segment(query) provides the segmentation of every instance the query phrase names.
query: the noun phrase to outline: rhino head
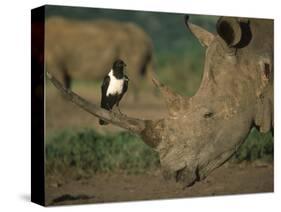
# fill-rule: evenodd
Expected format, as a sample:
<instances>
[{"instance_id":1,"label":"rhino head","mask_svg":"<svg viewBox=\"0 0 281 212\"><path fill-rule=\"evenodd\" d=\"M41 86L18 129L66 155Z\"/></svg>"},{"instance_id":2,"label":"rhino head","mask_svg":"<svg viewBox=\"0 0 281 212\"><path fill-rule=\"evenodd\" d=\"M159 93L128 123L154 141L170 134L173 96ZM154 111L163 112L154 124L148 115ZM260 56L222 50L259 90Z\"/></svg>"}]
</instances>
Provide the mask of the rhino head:
<instances>
[{"instance_id":1,"label":"rhino head","mask_svg":"<svg viewBox=\"0 0 281 212\"><path fill-rule=\"evenodd\" d=\"M160 133L159 140L161 140L156 148L160 154L161 163L166 175L184 183L185 185L189 185L196 181L204 178L213 170L229 159L247 137L252 127L256 127L262 132L267 132L273 128L273 29L272 22L268 20L246 19L223 17L217 21L217 34L215 35L189 22L187 16L186 25L206 49L203 79L199 89L193 97L181 99L178 103L171 104L170 117L161 123L164 130ZM172 105L182 105L176 108Z\"/></svg>"}]
</instances>

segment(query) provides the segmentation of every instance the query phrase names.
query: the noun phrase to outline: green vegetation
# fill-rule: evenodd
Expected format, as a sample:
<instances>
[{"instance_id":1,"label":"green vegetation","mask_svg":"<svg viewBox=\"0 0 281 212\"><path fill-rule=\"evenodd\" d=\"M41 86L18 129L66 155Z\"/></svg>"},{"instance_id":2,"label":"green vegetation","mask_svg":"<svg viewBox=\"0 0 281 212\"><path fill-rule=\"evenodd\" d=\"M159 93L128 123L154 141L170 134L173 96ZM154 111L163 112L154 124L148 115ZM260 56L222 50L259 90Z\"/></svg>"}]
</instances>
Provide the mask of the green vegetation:
<instances>
[{"instance_id":1,"label":"green vegetation","mask_svg":"<svg viewBox=\"0 0 281 212\"><path fill-rule=\"evenodd\" d=\"M73 173L79 173L83 176L89 174L98 172L119 171L124 171L128 173L137 173L142 172L159 167L159 161L158 154L142 142L140 138L127 132L122 132L115 135L102 135L90 129L84 129L79 131L63 130L65 131L48 136L46 144L46 166L47 173L59 172L63 172L72 170ZM233 157L231 161L234 162L240 162L245 160L250 161L260 159L267 161L272 161L273 157L273 140L270 134L266 134L262 135L255 130L253 130L245 142Z\"/></svg>"},{"instance_id":2,"label":"green vegetation","mask_svg":"<svg viewBox=\"0 0 281 212\"><path fill-rule=\"evenodd\" d=\"M248 137L238 150L233 157L233 161L240 162L245 160L250 161L257 160L262 160L271 162L273 160L274 152L274 147L273 138L270 132L265 134L263 134L259 133L256 129L253 129Z\"/></svg>"},{"instance_id":3,"label":"green vegetation","mask_svg":"<svg viewBox=\"0 0 281 212\"><path fill-rule=\"evenodd\" d=\"M204 56L204 49L197 46L201 44L194 43L195 47L191 47L191 49L195 49L191 52L185 52L174 54L164 53L158 54L156 60L158 61L158 65L156 67L157 74L161 80L163 82L173 88L174 90L183 95L194 95L198 88L199 88L203 72Z\"/></svg>"},{"instance_id":4,"label":"green vegetation","mask_svg":"<svg viewBox=\"0 0 281 212\"><path fill-rule=\"evenodd\" d=\"M114 170L122 170L131 173L141 172L158 166L159 164L158 154L142 142L141 142L139 138L127 132L123 132L116 135L102 135L90 129L84 129L79 131L63 130L65 131L48 136L46 143L46 161L47 173L65 171L69 169L76 173L80 173L84 174L96 172L106 172Z\"/></svg>"}]
</instances>

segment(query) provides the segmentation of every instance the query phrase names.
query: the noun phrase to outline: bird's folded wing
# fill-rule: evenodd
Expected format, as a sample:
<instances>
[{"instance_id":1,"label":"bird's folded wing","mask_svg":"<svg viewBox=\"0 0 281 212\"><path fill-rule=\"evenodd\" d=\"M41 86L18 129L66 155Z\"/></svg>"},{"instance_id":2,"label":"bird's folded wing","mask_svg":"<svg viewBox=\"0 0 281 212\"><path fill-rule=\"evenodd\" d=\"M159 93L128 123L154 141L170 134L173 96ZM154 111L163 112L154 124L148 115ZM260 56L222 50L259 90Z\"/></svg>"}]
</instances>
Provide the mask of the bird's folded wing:
<instances>
[{"instance_id":1,"label":"bird's folded wing","mask_svg":"<svg viewBox=\"0 0 281 212\"><path fill-rule=\"evenodd\" d=\"M110 77L108 75L104 78L103 83L101 88L102 90L102 94L105 95L106 95L107 89L109 85L110 81Z\"/></svg>"}]
</instances>

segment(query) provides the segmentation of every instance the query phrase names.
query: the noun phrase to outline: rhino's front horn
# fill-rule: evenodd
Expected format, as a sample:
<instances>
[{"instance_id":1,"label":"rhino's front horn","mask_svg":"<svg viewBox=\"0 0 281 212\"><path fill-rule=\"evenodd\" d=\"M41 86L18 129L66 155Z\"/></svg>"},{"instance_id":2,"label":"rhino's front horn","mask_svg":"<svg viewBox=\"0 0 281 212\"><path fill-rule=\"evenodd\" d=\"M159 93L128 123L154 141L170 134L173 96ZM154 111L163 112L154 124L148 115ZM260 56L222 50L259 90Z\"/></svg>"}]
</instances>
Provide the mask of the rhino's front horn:
<instances>
[{"instance_id":1,"label":"rhino's front horn","mask_svg":"<svg viewBox=\"0 0 281 212\"><path fill-rule=\"evenodd\" d=\"M225 42L229 47L232 47L238 44L240 41L242 37L242 32L240 24L237 19L230 17L221 17L217 22L216 28L217 26L217 31L219 35Z\"/></svg>"},{"instance_id":2,"label":"rhino's front horn","mask_svg":"<svg viewBox=\"0 0 281 212\"><path fill-rule=\"evenodd\" d=\"M194 35L198 39L202 46L207 47L208 47L213 40L214 39L214 35L206 30L200 27L189 22L189 17L187 14L185 17L185 23L187 27Z\"/></svg>"}]
</instances>

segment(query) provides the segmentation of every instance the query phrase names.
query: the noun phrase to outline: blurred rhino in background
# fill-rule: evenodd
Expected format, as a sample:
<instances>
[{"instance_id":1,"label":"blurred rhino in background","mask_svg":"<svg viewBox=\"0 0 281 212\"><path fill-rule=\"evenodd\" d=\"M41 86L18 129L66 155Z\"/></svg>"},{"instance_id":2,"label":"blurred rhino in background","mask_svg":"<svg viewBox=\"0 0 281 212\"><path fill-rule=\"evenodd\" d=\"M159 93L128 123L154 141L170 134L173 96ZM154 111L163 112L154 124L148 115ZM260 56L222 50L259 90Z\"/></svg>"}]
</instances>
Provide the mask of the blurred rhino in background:
<instances>
[{"instance_id":1,"label":"blurred rhino in background","mask_svg":"<svg viewBox=\"0 0 281 212\"><path fill-rule=\"evenodd\" d=\"M79 80L101 80L108 73L111 68L113 61L120 58L127 64L127 73L130 79L130 87L135 90L135 94L142 81L149 69L152 69L152 55L153 47L151 38L138 26L133 23L128 23L102 19L93 21L82 21L65 19L60 17L52 17L47 19L45 27L46 45L45 43L46 63L46 69L52 73L63 83L65 87L70 88L72 79Z\"/></svg>"}]
</instances>

